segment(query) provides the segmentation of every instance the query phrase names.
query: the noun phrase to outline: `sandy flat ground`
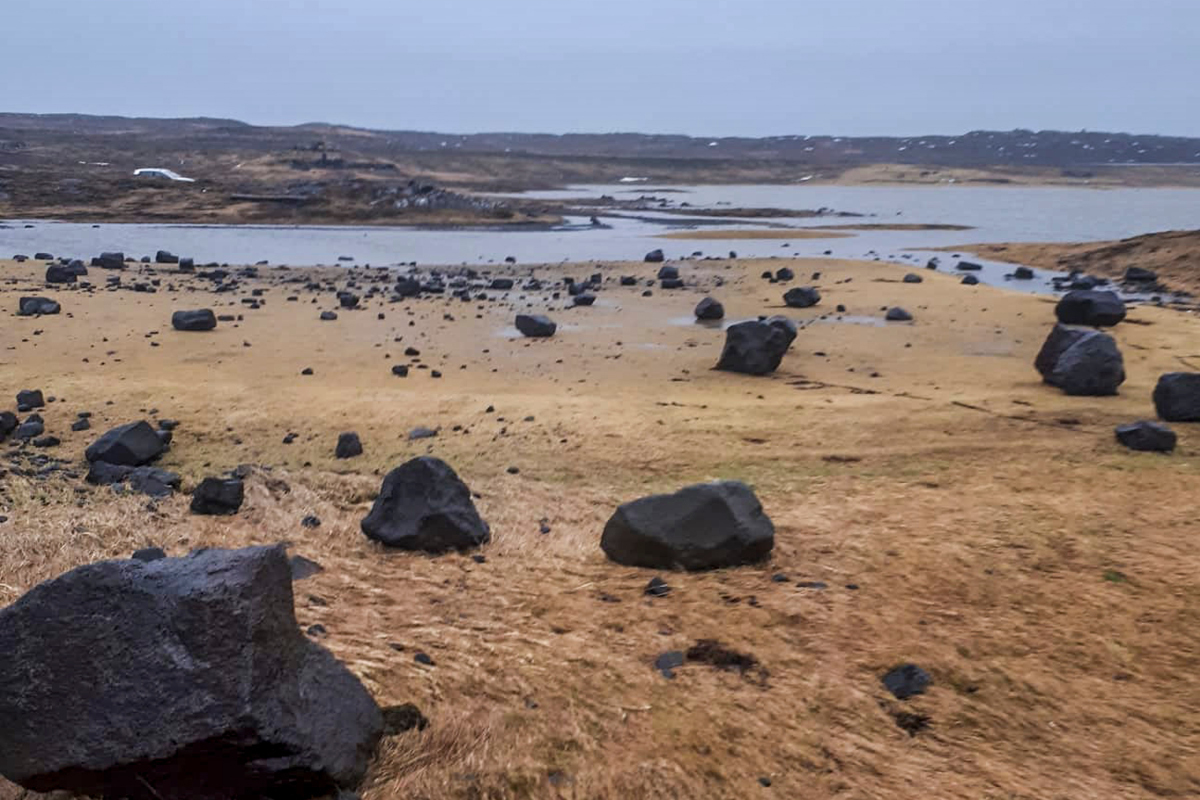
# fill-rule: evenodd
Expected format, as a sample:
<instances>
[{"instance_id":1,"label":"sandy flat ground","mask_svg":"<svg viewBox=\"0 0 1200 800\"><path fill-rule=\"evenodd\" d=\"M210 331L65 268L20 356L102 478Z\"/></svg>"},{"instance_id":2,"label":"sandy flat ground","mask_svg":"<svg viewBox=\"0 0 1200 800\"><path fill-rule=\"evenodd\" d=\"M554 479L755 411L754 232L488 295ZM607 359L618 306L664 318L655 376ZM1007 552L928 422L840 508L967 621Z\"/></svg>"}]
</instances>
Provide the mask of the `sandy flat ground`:
<instances>
[{"instance_id":1,"label":"sandy flat ground","mask_svg":"<svg viewBox=\"0 0 1200 800\"><path fill-rule=\"evenodd\" d=\"M298 620L329 630L321 641L348 664L382 703L415 702L431 720L430 729L386 741L363 797L979 798L1186 797L1200 794L1200 565L1195 508L1200 429L1177 424L1181 446L1171 457L1126 452L1113 441L1113 425L1154 415L1150 394L1160 372L1200 368L1200 327L1191 315L1140 307L1115 332L1130 375L1117 398L1069 398L1040 383L1031 363L1053 320L1053 301L923 271L924 284L901 284L903 268L871 262L780 260L681 262L687 290L618 287L619 274L653 278L656 264L509 267L510 276L606 276L595 307L564 309L565 301L508 291L489 301L369 299L331 323L317 320L352 279L361 294L377 271L264 270L235 294L211 294L205 281L143 266L126 270L123 282L159 280L158 293L46 289L41 266L0 261L0 370L11 410L17 389L40 388L57 399L42 414L63 445L47 450L82 474L82 449L107 427L139 418L180 421L162 466L182 473L188 490L203 476L254 463L242 512L232 519L189 516L186 496L151 503L64 477L0 476L0 605L69 567L155 544L178 556L192 548L287 541L326 570L295 587ZM655 572L608 564L598 546L602 526L619 502L717 477L751 482L778 529L775 555L764 565L704 574L664 574L674 592L651 600L642 589ZM357 529L386 471L424 452L446 459L473 489L494 535L483 564L458 554L435 558L380 550ZM730 320L784 312L804 326L779 372L764 379L713 372L723 333L690 321L693 305L707 293L723 300ZM756 657L768 674L740 675L689 663L670 681L650 668L655 656L709 638ZM783 285L767 285L758 274L786 265L823 292L820 306L801 311L782 308ZM930 693L902 704L883 691L879 675L910 660L935 677ZM172 310L205 307L243 317L206 334L172 331ZM545 342L516 338L512 316L526 309L551 313L561 330ZM39 319L13 317L19 295L55 296L64 313ZM366 453L353 461L333 458L338 432L358 431ZM915 322L884 324L882 307L904 305ZM26 457L5 444L0 468L22 468ZM418 425L440 429L437 438L409 442L406 433ZM93 412L91 433L69 431L77 412ZM928 726L911 737L896 722L924 717ZM296 279L327 281L327 290L308 292ZM412 363L410 378L392 376L394 363ZM263 288L259 310L240 301ZM306 514L320 516L319 529L300 527ZM434 667L414 663L415 651L431 654ZM23 796L0 782L0 799Z\"/></svg>"}]
</instances>

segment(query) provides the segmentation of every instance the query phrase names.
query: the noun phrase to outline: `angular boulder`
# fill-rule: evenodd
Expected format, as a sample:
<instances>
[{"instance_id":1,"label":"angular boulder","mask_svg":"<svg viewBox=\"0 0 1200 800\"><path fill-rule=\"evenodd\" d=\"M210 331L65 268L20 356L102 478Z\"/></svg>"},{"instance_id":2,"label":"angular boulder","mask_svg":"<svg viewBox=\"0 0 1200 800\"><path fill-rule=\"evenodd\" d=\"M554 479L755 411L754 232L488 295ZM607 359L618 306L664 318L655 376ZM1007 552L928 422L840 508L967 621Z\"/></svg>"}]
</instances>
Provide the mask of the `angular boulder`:
<instances>
[{"instance_id":1,"label":"angular boulder","mask_svg":"<svg viewBox=\"0 0 1200 800\"><path fill-rule=\"evenodd\" d=\"M1177 441L1177 436L1168 426L1145 420L1119 426L1115 430L1116 440L1126 447L1135 451L1156 452L1169 452L1175 449Z\"/></svg>"},{"instance_id":2,"label":"angular boulder","mask_svg":"<svg viewBox=\"0 0 1200 800\"><path fill-rule=\"evenodd\" d=\"M724 306L718 301L710 297L704 297L697 305L694 310L695 317L700 320L710 321L723 319L725 314Z\"/></svg>"},{"instance_id":3,"label":"angular boulder","mask_svg":"<svg viewBox=\"0 0 1200 800\"><path fill-rule=\"evenodd\" d=\"M390 547L435 553L478 547L490 540L490 528L480 517L472 501L470 491L449 465L437 458L422 456L409 461L388 474L370 512L361 522L361 529L367 537Z\"/></svg>"},{"instance_id":4,"label":"angular boulder","mask_svg":"<svg viewBox=\"0 0 1200 800\"><path fill-rule=\"evenodd\" d=\"M546 316L542 315L529 315L521 314L516 316L515 325L519 332L527 337L536 338L543 338L553 336L557 328L556 323Z\"/></svg>"},{"instance_id":5,"label":"angular boulder","mask_svg":"<svg viewBox=\"0 0 1200 800\"><path fill-rule=\"evenodd\" d=\"M1060 388L1068 395L1081 396L1114 396L1125 379L1122 355L1112 337L1094 330L1073 328L1059 324L1052 330L1035 361L1035 365L1045 382Z\"/></svg>"},{"instance_id":6,"label":"angular boulder","mask_svg":"<svg viewBox=\"0 0 1200 800\"><path fill-rule=\"evenodd\" d=\"M1126 317L1126 306L1119 296L1110 291L1088 290L1078 290L1069 292L1061 298L1056 306L1055 311L1058 321L1065 324L1106 327L1115 326Z\"/></svg>"},{"instance_id":7,"label":"angular boulder","mask_svg":"<svg viewBox=\"0 0 1200 800\"><path fill-rule=\"evenodd\" d=\"M173 312L171 321L174 330L196 332L213 330L218 323L214 313L211 309L201 309L199 310L186 310Z\"/></svg>"},{"instance_id":8,"label":"angular boulder","mask_svg":"<svg viewBox=\"0 0 1200 800\"><path fill-rule=\"evenodd\" d=\"M144 420L119 426L108 431L85 450L85 457L90 462L102 461L110 464L135 467L144 465L161 455L165 447L153 428Z\"/></svg>"},{"instance_id":9,"label":"angular boulder","mask_svg":"<svg viewBox=\"0 0 1200 800\"><path fill-rule=\"evenodd\" d=\"M244 482L238 478L206 477L193 492L190 508L191 512L198 515L226 516L236 514L244 500Z\"/></svg>"},{"instance_id":10,"label":"angular boulder","mask_svg":"<svg viewBox=\"0 0 1200 800\"><path fill-rule=\"evenodd\" d=\"M669 265L665 265L659 269L656 276L658 280L665 280L676 279L681 276L677 267Z\"/></svg>"},{"instance_id":11,"label":"angular boulder","mask_svg":"<svg viewBox=\"0 0 1200 800\"><path fill-rule=\"evenodd\" d=\"M662 263L665 259L665 255L662 249L656 249L646 254L644 261L650 263Z\"/></svg>"},{"instance_id":12,"label":"angular boulder","mask_svg":"<svg viewBox=\"0 0 1200 800\"><path fill-rule=\"evenodd\" d=\"M752 490L744 484L736 481L721 481L687 487L673 494L649 496L621 505L607 523L601 538L601 548L611 560L624 565L665 569L705 570L759 562L768 557L774 545L774 527Z\"/></svg>"},{"instance_id":13,"label":"angular boulder","mask_svg":"<svg viewBox=\"0 0 1200 800\"><path fill-rule=\"evenodd\" d=\"M1152 394L1158 416L1165 421L1180 422L1193 422L1200 421L1200 373L1191 373L1178 372L1161 375Z\"/></svg>"},{"instance_id":14,"label":"angular boulder","mask_svg":"<svg viewBox=\"0 0 1200 800\"><path fill-rule=\"evenodd\" d=\"M715 369L754 375L766 375L777 369L795 337L794 330L788 330L787 326L752 320L732 325L727 329L724 347Z\"/></svg>"},{"instance_id":15,"label":"angular boulder","mask_svg":"<svg viewBox=\"0 0 1200 800\"><path fill-rule=\"evenodd\" d=\"M356 788L383 731L381 711L357 678L328 652L302 635L294 614L291 572L282 546L237 550L202 550L183 558L131 559L90 564L38 586L0 613L0 733L0 774L34 792L66 791L98 797L158 800L249 800L253 798L314 798Z\"/></svg>"},{"instance_id":16,"label":"angular boulder","mask_svg":"<svg viewBox=\"0 0 1200 800\"><path fill-rule=\"evenodd\" d=\"M179 257L165 250L158 250L154 260L158 264L179 264Z\"/></svg>"},{"instance_id":17,"label":"angular boulder","mask_svg":"<svg viewBox=\"0 0 1200 800\"><path fill-rule=\"evenodd\" d=\"M783 299L786 305L793 308L806 308L814 306L820 302L821 296L818 290L813 287L797 287L787 291L784 295Z\"/></svg>"},{"instance_id":18,"label":"angular boulder","mask_svg":"<svg viewBox=\"0 0 1200 800\"><path fill-rule=\"evenodd\" d=\"M46 405L42 390L30 390L29 389L19 391L16 396L17 406L29 409L40 408Z\"/></svg>"}]
</instances>

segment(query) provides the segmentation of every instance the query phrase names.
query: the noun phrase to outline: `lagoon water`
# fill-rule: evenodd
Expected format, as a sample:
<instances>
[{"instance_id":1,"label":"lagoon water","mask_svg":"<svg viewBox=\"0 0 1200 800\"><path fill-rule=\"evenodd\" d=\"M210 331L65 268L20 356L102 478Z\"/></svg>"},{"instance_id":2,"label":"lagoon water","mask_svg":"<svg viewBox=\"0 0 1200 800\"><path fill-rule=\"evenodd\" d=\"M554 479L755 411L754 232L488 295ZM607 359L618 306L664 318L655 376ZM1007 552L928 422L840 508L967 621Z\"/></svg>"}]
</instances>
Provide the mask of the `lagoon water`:
<instances>
[{"instance_id":1,"label":"lagoon water","mask_svg":"<svg viewBox=\"0 0 1200 800\"><path fill-rule=\"evenodd\" d=\"M577 217L561 228L532 230L444 229L332 226L216 226L153 224L89 224L23 220L0 222L0 254L46 252L59 256L87 257L114 249L136 258L163 249L206 263L252 264L261 261L298 266L338 263L339 256L352 256L351 264L487 265L511 256L524 263L575 261L639 260L649 250L662 247L670 258L683 257L697 251L722 257L732 250L745 257L819 257L829 249L838 258L874 258L918 265L934 254L924 249L979 242L1073 242L1123 238L1148 232L1196 227L1200 219L1200 189L1115 189L938 186L934 187L845 187L800 185L706 186L622 185L578 187L554 192L527 193L525 197L551 199L614 197L625 200L650 195L695 208L779 208L800 210L822 208L862 214L862 218L790 218L728 222L737 228L786 225L800 227L860 223L953 224L973 227L962 231L858 231L849 238L684 241L657 238L662 232L690 227L687 217L624 211L599 211L605 225L598 228ZM1012 266L983 262L986 268L979 276L984 283L999 283ZM1041 273L1035 282L1011 282L1014 287L1038 291L1047 290L1049 273ZM944 252L941 260L948 266L953 262Z\"/></svg>"}]
</instances>

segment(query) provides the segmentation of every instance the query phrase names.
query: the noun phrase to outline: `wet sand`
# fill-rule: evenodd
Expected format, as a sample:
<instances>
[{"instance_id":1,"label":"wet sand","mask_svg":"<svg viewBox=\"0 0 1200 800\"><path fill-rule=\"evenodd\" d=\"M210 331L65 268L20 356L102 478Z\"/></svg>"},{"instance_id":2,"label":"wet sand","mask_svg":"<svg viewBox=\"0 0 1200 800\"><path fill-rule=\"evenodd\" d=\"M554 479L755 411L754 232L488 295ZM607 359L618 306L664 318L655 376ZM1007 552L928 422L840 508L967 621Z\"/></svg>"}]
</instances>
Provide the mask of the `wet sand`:
<instances>
[{"instance_id":1,"label":"wet sand","mask_svg":"<svg viewBox=\"0 0 1200 800\"><path fill-rule=\"evenodd\" d=\"M922 271L923 284L900 284L904 269L882 263L786 260L681 262L688 289L641 295L657 264L495 267L492 276L606 276L595 307L566 309L567 298L489 292L496 301L364 299L362 311L340 310L333 291L376 270L263 270L233 294L211 294L208 281L138 265L121 274L125 284L159 279L158 293L46 289L41 266L0 261L0 369L9 393L36 387L58 399L41 412L62 445L43 452L81 466L83 449L109 426L140 418L180 421L162 467L183 473L185 486L241 464L254 464L242 512L231 518L191 517L185 494L162 502L89 487L77 479L16 475L28 459L6 443L0 487L0 605L66 568L154 544L177 556L192 548L287 541L326 570L296 587L298 621L327 627L325 643L383 703L416 702L431 728L386 741L362 795L368 800L397 797L784 797L1185 796L1200 790L1197 750L1200 560L1195 546L1200 430L1177 424L1181 447L1170 457L1126 452L1113 441L1114 424L1154 416L1149 394L1160 372L1200 368L1194 317L1141 306L1115 332L1130 375L1117 398L1069 398L1040 382L1031 362L1054 320L1052 299L958 282L960 276ZM656 573L607 563L598 547L600 532L618 502L716 477L751 482L777 526L776 550L769 564L705 574L665 574L673 594L651 600L641 590ZM445 458L473 489L494 533L481 564L462 554L435 558L380 550L357 530L385 471L423 452ZM712 371L724 335L715 328L677 324L706 293L724 302L729 320L783 312L805 326L777 374L762 379ZM669 682L650 667L656 656L707 637L755 655L770 673L765 683L691 664ZM923 665L936 681L927 695L902 703L885 694L878 676L906 660ZM243 317L205 334L172 331L171 311L206 307ZM515 312L548 312L562 327L552 340L509 337ZM64 313L46 318L13 317L19 295L55 297ZM822 304L802 311L782 308L787 286L818 285ZM366 453L346 462L333 457L338 432L358 431ZM896 304L913 312L914 323L862 324ZM802 280L771 286L758 274L787 264ZM928 726L913 737L897 726L904 713L927 717ZM69 431L78 411L93 411L92 432ZM437 438L407 441L415 426L438 428ZM250 310L241 301L258 288L265 306ZM618 287L620 274L637 274L643 286ZM434 667L413 663L417 649L433 656ZM397 362L413 366L407 379L390 374ZM28 795L0 782L3 800ZM304 290L308 280L329 281L320 294ZM306 514L320 516L320 528L301 528Z\"/></svg>"}]
</instances>

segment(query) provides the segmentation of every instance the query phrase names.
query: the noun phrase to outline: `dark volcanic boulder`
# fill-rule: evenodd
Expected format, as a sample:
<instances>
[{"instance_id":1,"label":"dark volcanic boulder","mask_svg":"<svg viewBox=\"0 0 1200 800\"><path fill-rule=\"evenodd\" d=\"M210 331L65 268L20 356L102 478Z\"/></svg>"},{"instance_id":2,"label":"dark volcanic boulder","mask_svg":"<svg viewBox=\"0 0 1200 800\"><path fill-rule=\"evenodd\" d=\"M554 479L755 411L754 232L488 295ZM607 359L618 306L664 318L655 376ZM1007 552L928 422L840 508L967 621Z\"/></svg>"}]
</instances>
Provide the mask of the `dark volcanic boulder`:
<instances>
[{"instance_id":1,"label":"dark volcanic boulder","mask_svg":"<svg viewBox=\"0 0 1200 800\"><path fill-rule=\"evenodd\" d=\"M660 249L656 249L646 254L644 261L650 263L662 263L665 259L664 252Z\"/></svg>"},{"instance_id":2,"label":"dark volcanic boulder","mask_svg":"<svg viewBox=\"0 0 1200 800\"><path fill-rule=\"evenodd\" d=\"M1112 291L1078 290L1069 292L1056 305L1055 313L1059 321L1065 324L1096 326L1114 326L1126 317L1126 304Z\"/></svg>"},{"instance_id":3,"label":"dark volcanic boulder","mask_svg":"<svg viewBox=\"0 0 1200 800\"><path fill-rule=\"evenodd\" d=\"M179 257L165 250L158 250L154 260L158 264L179 264Z\"/></svg>"},{"instance_id":4,"label":"dark volcanic boulder","mask_svg":"<svg viewBox=\"0 0 1200 800\"><path fill-rule=\"evenodd\" d=\"M319 316L320 320L325 321L333 321L338 319L338 315L332 311L322 311Z\"/></svg>"},{"instance_id":5,"label":"dark volcanic boulder","mask_svg":"<svg viewBox=\"0 0 1200 800\"><path fill-rule=\"evenodd\" d=\"M335 456L339 459L346 459L358 456L363 453L363 448L358 434L354 432L344 432L339 435L335 449Z\"/></svg>"},{"instance_id":6,"label":"dark volcanic boulder","mask_svg":"<svg viewBox=\"0 0 1200 800\"><path fill-rule=\"evenodd\" d=\"M125 257L123 252L105 252L92 259L92 265L106 269L124 269L125 264L124 261Z\"/></svg>"},{"instance_id":7,"label":"dark volcanic boulder","mask_svg":"<svg viewBox=\"0 0 1200 800\"><path fill-rule=\"evenodd\" d=\"M2 411L0 414L0 441L13 433L17 429L19 422L17 416L9 411Z\"/></svg>"},{"instance_id":8,"label":"dark volcanic boulder","mask_svg":"<svg viewBox=\"0 0 1200 800\"><path fill-rule=\"evenodd\" d=\"M103 461L113 465L138 466L146 464L161 455L165 447L153 428L145 420L119 426L108 431L85 450L86 459L90 462Z\"/></svg>"},{"instance_id":9,"label":"dark volcanic boulder","mask_svg":"<svg viewBox=\"0 0 1200 800\"><path fill-rule=\"evenodd\" d=\"M1162 452L1170 452L1175 448L1177 441L1177 436L1168 426L1149 421L1138 421L1133 423L1118 426L1115 430L1116 439L1125 446L1135 451Z\"/></svg>"},{"instance_id":10,"label":"dark volcanic boulder","mask_svg":"<svg viewBox=\"0 0 1200 800\"><path fill-rule=\"evenodd\" d=\"M1012 277L1017 280L1030 280L1034 279L1035 275L1032 269L1026 266L1018 266L1012 274Z\"/></svg>"},{"instance_id":11,"label":"dark volcanic boulder","mask_svg":"<svg viewBox=\"0 0 1200 800\"><path fill-rule=\"evenodd\" d=\"M783 297L785 304L790 307L797 308L806 308L814 306L820 302L821 296L818 290L813 287L797 287L787 291Z\"/></svg>"},{"instance_id":12,"label":"dark volcanic boulder","mask_svg":"<svg viewBox=\"0 0 1200 800\"><path fill-rule=\"evenodd\" d=\"M576 306L588 307L593 305L596 299L595 295L588 293L582 293L577 295L573 299L573 304Z\"/></svg>"},{"instance_id":13,"label":"dark volcanic boulder","mask_svg":"<svg viewBox=\"0 0 1200 800\"><path fill-rule=\"evenodd\" d=\"M978 285L980 281L976 276L968 274L963 277L960 284L967 285Z\"/></svg>"},{"instance_id":14,"label":"dark volcanic boulder","mask_svg":"<svg viewBox=\"0 0 1200 800\"><path fill-rule=\"evenodd\" d=\"M1200 421L1200 373L1189 373L1178 372L1161 375L1153 393L1153 400L1159 417L1165 421L1186 422Z\"/></svg>"},{"instance_id":15,"label":"dark volcanic boulder","mask_svg":"<svg viewBox=\"0 0 1200 800\"><path fill-rule=\"evenodd\" d=\"M764 375L776 370L795 337L794 329L790 331L784 326L754 320L731 325L726 331L726 339L722 353L715 369L755 375Z\"/></svg>"},{"instance_id":16,"label":"dark volcanic boulder","mask_svg":"<svg viewBox=\"0 0 1200 800\"><path fill-rule=\"evenodd\" d=\"M621 505L605 526L600 545L610 559L621 564L662 569L704 570L758 562L769 556L774 544L774 526L751 489L742 482L723 481L687 487L673 494L649 496Z\"/></svg>"},{"instance_id":17,"label":"dark volcanic boulder","mask_svg":"<svg viewBox=\"0 0 1200 800\"><path fill-rule=\"evenodd\" d=\"M658 280L663 280L676 279L681 276L677 267L669 265L665 265L659 269L656 276Z\"/></svg>"},{"instance_id":18,"label":"dark volcanic boulder","mask_svg":"<svg viewBox=\"0 0 1200 800\"><path fill-rule=\"evenodd\" d=\"M45 407L45 400L42 390L27 390L20 390L16 396L17 406L30 409Z\"/></svg>"},{"instance_id":19,"label":"dark volcanic boulder","mask_svg":"<svg viewBox=\"0 0 1200 800\"><path fill-rule=\"evenodd\" d=\"M52 315L60 313L61 308L59 303L48 298L47 297L23 297L19 298L18 310L18 315L23 316Z\"/></svg>"},{"instance_id":20,"label":"dark volcanic boulder","mask_svg":"<svg viewBox=\"0 0 1200 800\"><path fill-rule=\"evenodd\" d=\"M512 290L514 284L514 280L507 278L494 278L489 284L489 289L493 290L502 291Z\"/></svg>"},{"instance_id":21,"label":"dark volcanic boulder","mask_svg":"<svg viewBox=\"0 0 1200 800\"><path fill-rule=\"evenodd\" d=\"M294 615L291 573L283 547L202 551L183 558L108 561L84 566L36 587L0 614L0 755L0 774L35 792L62 790L90 796L144 800L248 800L266 797L297 800L334 794L357 786L383 730L380 709L358 680L328 652L302 635Z\"/></svg>"},{"instance_id":22,"label":"dark volcanic boulder","mask_svg":"<svg viewBox=\"0 0 1200 800\"><path fill-rule=\"evenodd\" d=\"M685 284L683 278L667 278L660 281L661 288L666 290L671 289L678 289L683 288Z\"/></svg>"},{"instance_id":23,"label":"dark volcanic boulder","mask_svg":"<svg viewBox=\"0 0 1200 800\"><path fill-rule=\"evenodd\" d=\"M473 503L469 489L446 463L434 457L423 456L407 462L387 475L369 514L361 521L361 528L366 536L387 546L436 553L477 547L490 539L490 528L480 517Z\"/></svg>"},{"instance_id":24,"label":"dark volcanic boulder","mask_svg":"<svg viewBox=\"0 0 1200 800\"><path fill-rule=\"evenodd\" d=\"M551 337L556 331L557 324L544 315L527 315L521 314L516 317L515 326L524 336L538 338Z\"/></svg>"},{"instance_id":25,"label":"dark volcanic boulder","mask_svg":"<svg viewBox=\"0 0 1200 800\"><path fill-rule=\"evenodd\" d=\"M172 316L172 325L175 330L182 331L209 331L216 327L217 321L213 311L209 309L187 311L175 311Z\"/></svg>"},{"instance_id":26,"label":"dark volcanic boulder","mask_svg":"<svg viewBox=\"0 0 1200 800\"><path fill-rule=\"evenodd\" d=\"M229 478L207 477L194 490L190 507L192 513L202 515L231 515L237 513L244 499L244 482L238 478Z\"/></svg>"},{"instance_id":27,"label":"dark volcanic boulder","mask_svg":"<svg viewBox=\"0 0 1200 800\"><path fill-rule=\"evenodd\" d=\"M967 261L959 261L955 268L961 271L978 271L982 270L982 266L976 263Z\"/></svg>"},{"instance_id":28,"label":"dark volcanic boulder","mask_svg":"<svg viewBox=\"0 0 1200 800\"><path fill-rule=\"evenodd\" d=\"M885 315L885 319L888 321L912 321L913 319L912 315L906 310L900 307L893 307L888 309Z\"/></svg>"},{"instance_id":29,"label":"dark volcanic boulder","mask_svg":"<svg viewBox=\"0 0 1200 800\"><path fill-rule=\"evenodd\" d=\"M907 273L903 278L903 283L914 284L923 283L923 277L915 273Z\"/></svg>"},{"instance_id":30,"label":"dark volcanic boulder","mask_svg":"<svg viewBox=\"0 0 1200 800\"><path fill-rule=\"evenodd\" d=\"M1089 396L1114 395L1125 378L1123 359L1112 337L1094 330L1073 328L1058 323L1048 337L1035 361L1035 365L1045 382L1060 388L1068 395Z\"/></svg>"},{"instance_id":31,"label":"dark volcanic boulder","mask_svg":"<svg viewBox=\"0 0 1200 800\"><path fill-rule=\"evenodd\" d=\"M125 484L133 491L155 497L165 497L178 490L181 482L181 477L177 474L158 468L145 466L141 467L120 466L101 461L91 462L86 479L88 483L100 486Z\"/></svg>"},{"instance_id":32,"label":"dark volcanic boulder","mask_svg":"<svg viewBox=\"0 0 1200 800\"><path fill-rule=\"evenodd\" d=\"M695 317L700 320L722 320L725 314L723 305L718 301L710 297L706 297L697 304L694 310Z\"/></svg>"},{"instance_id":33,"label":"dark volcanic boulder","mask_svg":"<svg viewBox=\"0 0 1200 800\"><path fill-rule=\"evenodd\" d=\"M73 283L77 281L77 275L71 268L65 265L53 264L46 269L45 280L48 283Z\"/></svg>"}]
</instances>

